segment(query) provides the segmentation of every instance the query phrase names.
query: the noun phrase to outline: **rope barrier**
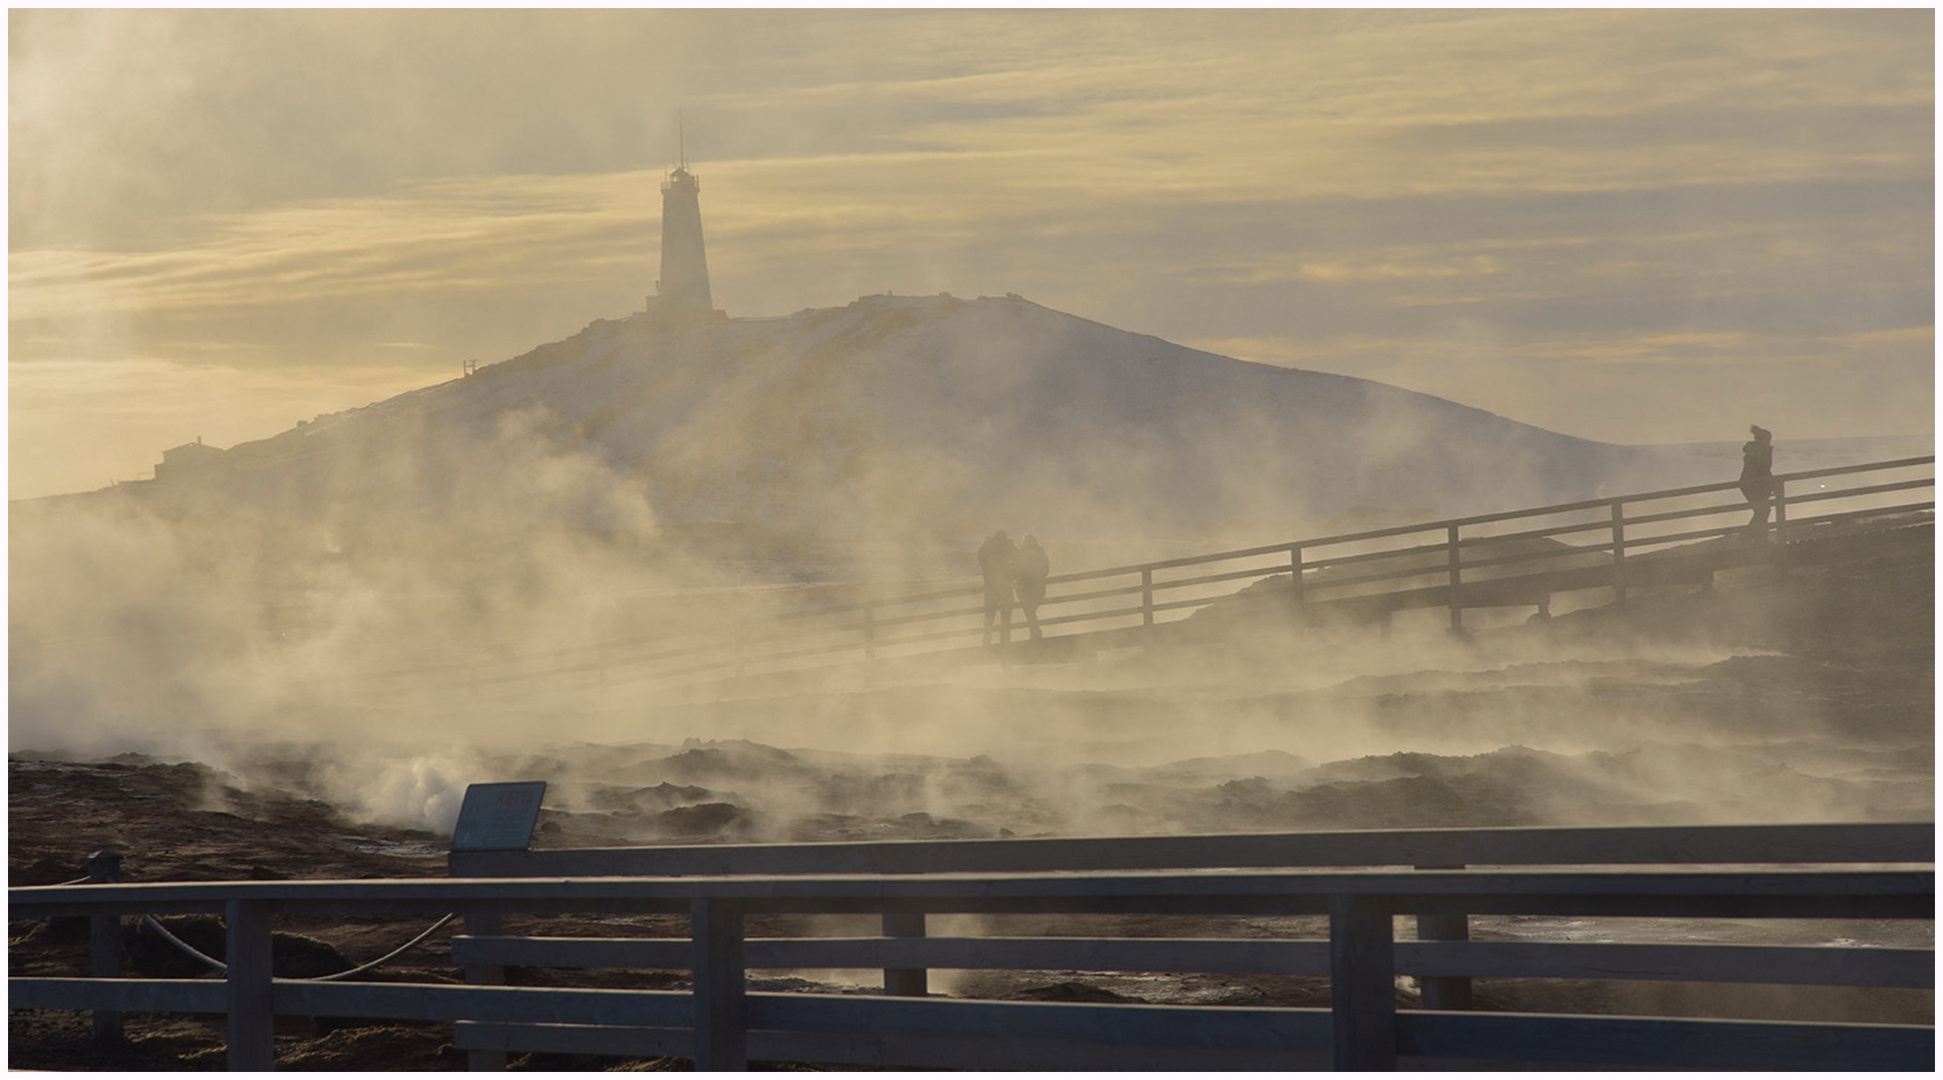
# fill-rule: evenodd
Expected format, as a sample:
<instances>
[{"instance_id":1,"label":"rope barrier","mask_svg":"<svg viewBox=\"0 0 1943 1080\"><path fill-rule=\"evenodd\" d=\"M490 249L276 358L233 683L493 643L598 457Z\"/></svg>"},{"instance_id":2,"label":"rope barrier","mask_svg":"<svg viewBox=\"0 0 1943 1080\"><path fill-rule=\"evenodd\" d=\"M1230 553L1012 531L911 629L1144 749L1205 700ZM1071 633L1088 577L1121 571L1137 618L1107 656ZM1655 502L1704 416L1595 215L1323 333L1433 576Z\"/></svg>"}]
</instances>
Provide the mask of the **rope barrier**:
<instances>
[{"instance_id":1,"label":"rope barrier","mask_svg":"<svg viewBox=\"0 0 1943 1080\"><path fill-rule=\"evenodd\" d=\"M308 981L327 981L346 978L374 968L392 959L424 941L428 937L456 917L455 912L445 915L426 930L408 942L384 956L360 966L346 971L320 976Z\"/></svg>"},{"instance_id":2,"label":"rope barrier","mask_svg":"<svg viewBox=\"0 0 1943 1080\"><path fill-rule=\"evenodd\" d=\"M226 973L228 969L225 962L210 957L184 942L169 931L151 915L142 915L144 922L166 940L193 957L221 972Z\"/></svg>"},{"instance_id":3,"label":"rope barrier","mask_svg":"<svg viewBox=\"0 0 1943 1080\"><path fill-rule=\"evenodd\" d=\"M398 948L376 959L354 968L301 981L328 981L342 979L371 970L393 959L421 943L457 916L456 912L446 914L425 930ZM143 921L165 939L192 957L220 972L227 973L228 969L226 962L208 956L174 935L152 916L143 915Z\"/></svg>"}]
</instances>

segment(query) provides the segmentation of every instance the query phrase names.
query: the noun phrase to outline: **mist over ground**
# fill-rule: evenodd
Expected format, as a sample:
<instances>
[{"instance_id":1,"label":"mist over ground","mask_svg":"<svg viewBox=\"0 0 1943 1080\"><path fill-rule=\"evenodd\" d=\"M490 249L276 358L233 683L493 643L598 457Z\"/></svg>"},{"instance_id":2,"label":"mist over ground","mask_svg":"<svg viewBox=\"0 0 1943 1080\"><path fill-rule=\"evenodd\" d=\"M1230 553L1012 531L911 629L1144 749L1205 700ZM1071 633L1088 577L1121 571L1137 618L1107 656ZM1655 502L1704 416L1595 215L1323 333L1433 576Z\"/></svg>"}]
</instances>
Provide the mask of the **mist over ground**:
<instances>
[{"instance_id":1,"label":"mist over ground","mask_svg":"<svg viewBox=\"0 0 1943 1080\"><path fill-rule=\"evenodd\" d=\"M1720 575L1711 593L1684 586L1638 596L1623 615L1589 594L1581 610L1539 623L1527 611L1471 612L1472 636L1449 637L1441 610L1400 615L1392 627L1308 629L1245 619L1197 645L1107 650L1064 663L1006 663L998 653L935 664L896 660L738 681L556 685L495 676L497 658L628 634L679 634L725 604L748 616L813 586L764 578L762 560L710 562L673 539L633 548L558 530L519 530L500 547L449 537L409 556L390 546L291 555L297 541L260 520L172 522L128 505L15 521L10 750L86 759L133 753L222 769L234 783L327 800L353 819L448 831L468 782L548 779L543 844L1186 832L1357 827L1925 819L1934 813L1929 553L1862 570L1751 568Z\"/></svg>"},{"instance_id":2,"label":"mist over ground","mask_svg":"<svg viewBox=\"0 0 1943 1080\"><path fill-rule=\"evenodd\" d=\"M1562 595L1549 622L1522 608L1469 613L1470 637L1449 637L1440 612L1399 613L1387 628L1196 616L1194 641L1056 653L973 652L744 679L650 678L627 657L787 631L779 616L863 589L884 597L976 581L976 545L995 526L1044 537L1055 573L1732 477L1733 444L1654 448L1597 444L1365 380L1244 363L1070 317L1018 298L876 297L781 318L669 322L643 312L449 381L228 449L190 447L151 482L14 504L10 530L10 750L86 758L132 753L196 762L388 824L449 830L468 782L547 778L553 842L1159 832L1382 826L1889 819L1930 816L1933 769L1930 553L1907 544L1861 568L1753 566L1609 608L1610 589ZM1928 440L1781 442L1777 471L1929 450Z\"/></svg>"}]
</instances>

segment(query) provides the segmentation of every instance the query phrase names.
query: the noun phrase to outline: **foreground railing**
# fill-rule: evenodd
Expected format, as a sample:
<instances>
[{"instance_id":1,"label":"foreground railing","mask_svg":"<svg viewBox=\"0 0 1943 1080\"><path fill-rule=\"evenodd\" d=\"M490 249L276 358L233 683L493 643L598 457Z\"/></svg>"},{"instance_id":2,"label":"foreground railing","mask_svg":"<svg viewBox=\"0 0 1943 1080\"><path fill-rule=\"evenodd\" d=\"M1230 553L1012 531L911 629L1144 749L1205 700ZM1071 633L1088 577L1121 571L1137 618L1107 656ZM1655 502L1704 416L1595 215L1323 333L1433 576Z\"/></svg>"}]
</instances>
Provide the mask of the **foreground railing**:
<instances>
[{"instance_id":1,"label":"foreground railing","mask_svg":"<svg viewBox=\"0 0 1943 1080\"><path fill-rule=\"evenodd\" d=\"M699 1069L739 1068L750 1059L951 1068L1388 1068L1404 1062L1736 1068L1930 1069L1935 1054L1932 1025L1804 1023L1396 1009L1396 976L1692 979L1934 989L1932 949L1679 945L1596 945L1521 941L1393 940L1395 915L1428 920L1510 915L1652 918L1919 920L1934 918L1934 868L1360 870L1001 873L804 873L803 866L877 862L906 869L927 861L917 845L763 845L749 852L758 875L85 885L10 889L10 918L220 912L227 921L229 970L222 982L107 978L10 978L10 1007L227 1013L231 1067L258 1069L272 1065L271 1018L284 1014L453 1022L460 1049L694 1057ZM1458 830L1293 836L967 842L938 856L972 862L1071 858L1080 866L1196 857L1181 841L1213 841L1234 868L1260 860L1556 859L1559 845L1584 864L1719 857L1751 862L1784 862L1845 847L1844 861L1902 863L1933 856L1933 825L1610 830ZM453 938L453 961L463 964L689 969L692 992L288 981L270 976L270 921L279 914L438 914L453 910L478 927L524 913L687 914L687 940L528 937L475 932ZM761 967L930 968L1327 974L1332 992L1329 1009L982 1001L921 997L749 992L746 971ZM1327 940L922 937L926 915L1328 916ZM771 914L880 916L884 937L748 939L747 920ZM594 853L521 853L590 859Z\"/></svg>"}]
</instances>

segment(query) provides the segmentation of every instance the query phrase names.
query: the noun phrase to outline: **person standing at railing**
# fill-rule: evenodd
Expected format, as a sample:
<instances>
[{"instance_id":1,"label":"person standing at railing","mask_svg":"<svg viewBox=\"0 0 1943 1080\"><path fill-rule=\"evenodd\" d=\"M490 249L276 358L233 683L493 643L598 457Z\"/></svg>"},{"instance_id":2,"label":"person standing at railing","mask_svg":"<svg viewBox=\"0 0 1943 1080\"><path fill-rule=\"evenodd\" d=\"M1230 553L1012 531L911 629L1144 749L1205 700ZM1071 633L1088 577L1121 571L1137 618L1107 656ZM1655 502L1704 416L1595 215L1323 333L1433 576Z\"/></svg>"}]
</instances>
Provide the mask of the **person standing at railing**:
<instances>
[{"instance_id":1,"label":"person standing at railing","mask_svg":"<svg viewBox=\"0 0 1943 1080\"><path fill-rule=\"evenodd\" d=\"M992 645L992 633L995 621L1000 625L1000 643L1009 643L1010 624L1013 599L1013 571L1018 551L1005 531L999 530L987 539L978 550L977 554L984 580L984 646Z\"/></svg>"},{"instance_id":2,"label":"person standing at railing","mask_svg":"<svg viewBox=\"0 0 1943 1080\"><path fill-rule=\"evenodd\" d=\"M1042 636L1036 612L1044 598L1049 570L1049 559L1035 536L1027 535L1023 540L1015 562L1012 579L1016 589L1018 602L1027 622L1031 640L1040 640Z\"/></svg>"},{"instance_id":3,"label":"person standing at railing","mask_svg":"<svg viewBox=\"0 0 1943 1080\"><path fill-rule=\"evenodd\" d=\"M1748 541L1755 542L1766 540L1768 522L1775 491L1775 482L1772 471L1772 432L1757 425L1750 425L1749 431L1754 437L1743 446L1743 467L1740 475L1739 486L1752 511L1745 537Z\"/></svg>"}]
</instances>

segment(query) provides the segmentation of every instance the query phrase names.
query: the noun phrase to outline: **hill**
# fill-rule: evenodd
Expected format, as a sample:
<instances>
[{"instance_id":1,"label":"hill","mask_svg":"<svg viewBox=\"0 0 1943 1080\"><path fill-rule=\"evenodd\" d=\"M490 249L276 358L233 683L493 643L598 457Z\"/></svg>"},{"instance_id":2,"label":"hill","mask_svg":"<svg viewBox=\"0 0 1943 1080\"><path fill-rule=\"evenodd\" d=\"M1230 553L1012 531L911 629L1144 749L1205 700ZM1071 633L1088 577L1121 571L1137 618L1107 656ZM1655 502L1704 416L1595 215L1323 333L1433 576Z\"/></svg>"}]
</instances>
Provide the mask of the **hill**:
<instances>
[{"instance_id":1,"label":"hill","mask_svg":"<svg viewBox=\"0 0 1943 1080\"><path fill-rule=\"evenodd\" d=\"M193 476L172 476L154 485L166 500L249 507L296 519L326 513L463 523L500 512L598 530L716 521L844 539L868 536L975 538L999 526L1066 537L1258 535L1361 509L1455 514L1593 496L1657 460L1645 451L1579 440L1438 398L1356 378L1244 362L1101 325L1018 299L869 296L842 308L807 310L788 317L669 323L649 313L595 322L578 333L462 378L300 425L273 438L234 447Z\"/></svg>"}]
</instances>

